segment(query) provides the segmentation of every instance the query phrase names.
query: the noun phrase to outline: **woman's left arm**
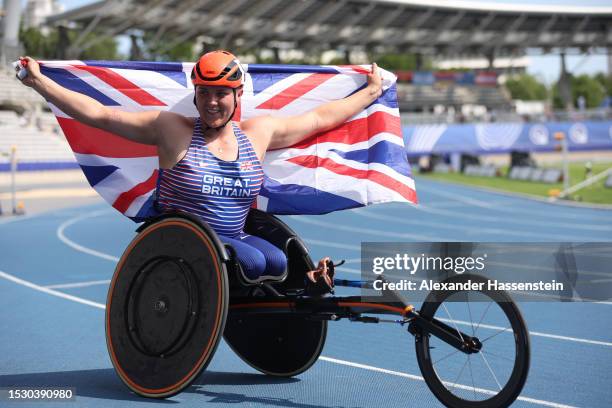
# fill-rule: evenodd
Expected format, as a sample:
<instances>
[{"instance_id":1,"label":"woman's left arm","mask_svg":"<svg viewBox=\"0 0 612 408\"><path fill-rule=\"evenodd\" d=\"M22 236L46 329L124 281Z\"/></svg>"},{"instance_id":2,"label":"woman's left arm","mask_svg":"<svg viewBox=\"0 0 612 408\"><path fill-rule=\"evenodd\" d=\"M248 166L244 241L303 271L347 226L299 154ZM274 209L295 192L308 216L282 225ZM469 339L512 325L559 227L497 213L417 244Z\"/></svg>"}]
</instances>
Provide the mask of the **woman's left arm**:
<instances>
[{"instance_id":1,"label":"woman's left arm","mask_svg":"<svg viewBox=\"0 0 612 408\"><path fill-rule=\"evenodd\" d=\"M373 63L370 71L367 75L367 87L343 99L329 102L301 115L280 118L274 117L258 118L265 127L269 138L267 150L289 147L317 133L335 128L356 114L362 111L379 97L382 93L382 80L377 65Z\"/></svg>"}]
</instances>

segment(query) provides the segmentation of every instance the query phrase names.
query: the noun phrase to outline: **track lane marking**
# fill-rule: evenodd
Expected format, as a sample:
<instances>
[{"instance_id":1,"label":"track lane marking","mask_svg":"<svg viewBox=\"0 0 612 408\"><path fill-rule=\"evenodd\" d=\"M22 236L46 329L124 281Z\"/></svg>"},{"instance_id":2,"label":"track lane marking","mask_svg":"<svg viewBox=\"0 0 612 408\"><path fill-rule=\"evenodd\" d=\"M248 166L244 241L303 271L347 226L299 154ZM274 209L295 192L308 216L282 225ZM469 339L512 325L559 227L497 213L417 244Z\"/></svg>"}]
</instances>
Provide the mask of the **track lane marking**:
<instances>
[{"instance_id":1,"label":"track lane marking","mask_svg":"<svg viewBox=\"0 0 612 408\"><path fill-rule=\"evenodd\" d=\"M34 290L75 302L83 304L101 309L105 309L105 305L100 303L99 303L75 296L71 295L35 284L31 282L21 279L15 276L2 271L0 271L0 277L10 281L17 284L27 287Z\"/></svg>"},{"instance_id":2,"label":"track lane marking","mask_svg":"<svg viewBox=\"0 0 612 408\"><path fill-rule=\"evenodd\" d=\"M89 306L104 310L106 308L104 304L99 303L44 287L16 277L0 270L0 277L15 283L40 292ZM392 375L419 381L424 381L423 377L415 375L352 362L328 357L320 355L319 359L336 364ZM577 408L572 406L544 400L536 399L528 397L518 396L518 400L548 407L555 408ZM459 388L463 388L491 395L496 393L489 390L471 387L460 384L455 384Z\"/></svg>"},{"instance_id":3,"label":"track lane marking","mask_svg":"<svg viewBox=\"0 0 612 408\"><path fill-rule=\"evenodd\" d=\"M48 285L44 286L45 288L52 289L56 289L75 288L92 286L105 284L109 284L112 280L99 280L95 281L90 281L70 283L58 284Z\"/></svg>"},{"instance_id":4,"label":"track lane marking","mask_svg":"<svg viewBox=\"0 0 612 408\"><path fill-rule=\"evenodd\" d=\"M397 371L390 370L368 365L338 359L324 356L320 356L318 359L333 363L366 370L406 378L417 381L424 381L424 377ZM574 406L543 400L521 396L519 396L516 400L554 408L577 408ZM468 386L460 384L456 384L445 381L443 382L447 385L452 385L465 390L474 390L477 392L490 395L494 395L497 393L491 390Z\"/></svg>"},{"instance_id":5,"label":"track lane marking","mask_svg":"<svg viewBox=\"0 0 612 408\"><path fill-rule=\"evenodd\" d=\"M557 217L561 219L571 218L576 220L584 218L591 220L597 219L604 222L609 220L608 216L598 217L602 213L594 214L596 212L605 212L610 210L596 208L562 207L560 205L532 199L524 197L519 197L504 195L508 199L504 200L496 199L500 196L494 192L483 191L476 188L471 188L468 186L442 182L430 181L426 183L419 183L418 190L427 192L436 195L448 198L453 202L461 202L483 208L487 208L501 213L512 214L525 214L533 216L538 215L545 217L550 217L551 210L555 212ZM484 201L472 198L466 199L462 196L469 193L484 193L491 197L493 201ZM535 204L537 208L530 209L520 208L514 205L513 200L524 201L519 204ZM443 191L444 188L449 188L459 190L459 193L455 193ZM542 209L542 205L550 207ZM498 204L501 202L507 206ZM588 215L584 212L590 212Z\"/></svg>"},{"instance_id":6,"label":"track lane marking","mask_svg":"<svg viewBox=\"0 0 612 408\"><path fill-rule=\"evenodd\" d=\"M85 219L92 218L105 214L111 214L108 209L96 211L72 218L62 223L56 230L56 235L61 242L78 251L114 262L118 262L119 258L81 245L67 238L64 232L66 228Z\"/></svg>"},{"instance_id":7,"label":"track lane marking","mask_svg":"<svg viewBox=\"0 0 612 408\"><path fill-rule=\"evenodd\" d=\"M356 215L363 217L403 224L411 226L415 226L430 227L440 229L455 230L459 230L464 232L470 228L465 226L435 221L424 221L416 218L404 219L400 217L394 217L381 214L375 214L374 211L364 211L350 210ZM482 226L480 227L471 227L479 233L505 235L512 235L522 237L526 237L541 238L557 240L559 234L534 233L534 232L515 230L510 230L507 228L495 228ZM586 237L577 237L584 241L596 241L602 238ZM547 223L546 227L558 227L559 223ZM602 231L612 231L611 227L606 227L598 230ZM459 219L463 216L458 213L453 216ZM496 221L499 225L499 221L508 221L500 218ZM537 222L532 222L531 227L538 224ZM577 229L585 229L583 228L574 228ZM527 221L525 224L529 224Z\"/></svg>"},{"instance_id":8,"label":"track lane marking","mask_svg":"<svg viewBox=\"0 0 612 408\"><path fill-rule=\"evenodd\" d=\"M598 345L612 347L612 342L599 341L551 334L540 332L529 331L529 334L534 336L581 343L594 345ZM116 263L119 259L119 258L97 251L93 250L75 243L65 238L72 243L69 246L85 253L108 260L115 260ZM102 211L96 212L73 218L63 223L58 228L58 232L61 226L65 227L81 220L101 215ZM351 273L360 273L360 271L352 268L341 268L340 271ZM503 329L502 327L494 326L482 325L482 327L497 330ZM462 322L458 324L466 324Z\"/></svg>"}]
</instances>

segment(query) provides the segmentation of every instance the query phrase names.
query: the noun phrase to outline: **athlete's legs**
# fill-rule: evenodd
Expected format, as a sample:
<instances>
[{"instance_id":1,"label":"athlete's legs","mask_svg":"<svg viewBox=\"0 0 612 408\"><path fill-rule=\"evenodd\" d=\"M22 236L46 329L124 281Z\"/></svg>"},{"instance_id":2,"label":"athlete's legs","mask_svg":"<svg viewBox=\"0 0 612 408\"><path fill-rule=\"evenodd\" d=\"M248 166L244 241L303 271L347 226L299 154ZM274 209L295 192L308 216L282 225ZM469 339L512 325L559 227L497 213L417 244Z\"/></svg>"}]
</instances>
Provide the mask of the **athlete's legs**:
<instances>
[{"instance_id":1,"label":"athlete's legs","mask_svg":"<svg viewBox=\"0 0 612 408\"><path fill-rule=\"evenodd\" d=\"M287 266L287 259L285 253L280 249L264 239L251 235L247 235L241 240L244 242L259 250L264 255L266 262L265 275L274 276L279 276L284 273Z\"/></svg>"},{"instance_id":2,"label":"athlete's legs","mask_svg":"<svg viewBox=\"0 0 612 408\"><path fill-rule=\"evenodd\" d=\"M236 253L238 259L246 276L250 279L256 279L262 275L279 276L285 271L287 263L286 257L283 251L263 239L245 234L240 239L236 238L231 238L219 235L222 242L232 245Z\"/></svg>"}]
</instances>

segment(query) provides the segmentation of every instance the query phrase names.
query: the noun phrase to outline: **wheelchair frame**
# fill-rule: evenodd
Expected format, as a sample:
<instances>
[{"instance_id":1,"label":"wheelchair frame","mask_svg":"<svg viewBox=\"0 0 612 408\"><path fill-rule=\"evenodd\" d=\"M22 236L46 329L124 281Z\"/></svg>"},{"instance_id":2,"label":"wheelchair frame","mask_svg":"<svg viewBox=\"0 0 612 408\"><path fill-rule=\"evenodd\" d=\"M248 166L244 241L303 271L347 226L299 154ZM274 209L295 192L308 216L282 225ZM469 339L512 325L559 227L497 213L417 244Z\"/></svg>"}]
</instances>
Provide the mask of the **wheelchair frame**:
<instances>
[{"instance_id":1,"label":"wheelchair frame","mask_svg":"<svg viewBox=\"0 0 612 408\"><path fill-rule=\"evenodd\" d=\"M517 398L526 380L529 364L529 341L526 327L518 309L504 292L494 299L509 317L516 339L517 356L509 383L489 400L471 402L451 396L427 360L427 344L430 337L436 337L466 355L479 353L483 346L479 338L464 332L434 317L435 309L445 299L442 293L431 292L420 312L393 293L392 303L363 302L360 296L309 296L305 289L305 275L314 265L302 240L277 217L252 209L245 226L245 232L264 238L284 251L288 259L287 272L279 277L248 280L234 256L232 248L222 243L212 229L196 217L184 214L165 215L143 224L119 261L109 289L106 316L107 345L114 367L125 384L136 393L145 397L164 398L180 393L205 369L214 354L222 335L230 346L247 364L268 375L290 377L304 372L316 362L325 344L328 321L346 320L367 323L394 323L404 326L415 337L419 365L429 387L445 405L456 407L490 407L507 406ZM334 279L336 287L371 287L374 282ZM383 318L394 314L395 319Z\"/></svg>"}]
</instances>

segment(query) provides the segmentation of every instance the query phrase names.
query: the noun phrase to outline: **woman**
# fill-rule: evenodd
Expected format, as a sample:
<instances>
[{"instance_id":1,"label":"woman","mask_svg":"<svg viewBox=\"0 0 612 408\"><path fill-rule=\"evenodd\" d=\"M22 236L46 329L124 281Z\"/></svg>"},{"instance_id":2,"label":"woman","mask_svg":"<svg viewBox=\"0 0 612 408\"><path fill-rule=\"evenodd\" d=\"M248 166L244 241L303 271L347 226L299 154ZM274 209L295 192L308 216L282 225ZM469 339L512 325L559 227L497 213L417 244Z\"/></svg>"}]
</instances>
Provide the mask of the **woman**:
<instances>
[{"instance_id":1,"label":"woman","mask_svg":"<svg viewBox=\"0 0 612 408\"><path fill-rule=\"evenodd\" d=\"M247 277L254 280L262 276L279 276L286 268L286 259L282 251L263 239L245 234L243 228L250 207L259 192L263 179L262 161L267 150L289 147L313 135L336 127L374 102L382 93L381 79L376 64L372 64L365 88L344 99L330 102L302 115L281 118L268 116L255 117L241 122L231 121L243 93L244 72L237 58L229 52L218 50L203 55L194 66L191 77L195 89L194 102L199 114L199 118L188 118L172 112L162 111L128 112L112 109L85 95L64 88L41 73L37 62L28 56L21 60L28 74L21 80L71 117L87 125L105 130L133 141L157 146L160 170L157 192L157 203L162 212L186 211L202 218L216 231L222 241L232 245ZM331 280L327 275L326 261L322 259L318 269L307 275L313 281L321 277L329 284Z\"/></svg>"}]
</instances>

